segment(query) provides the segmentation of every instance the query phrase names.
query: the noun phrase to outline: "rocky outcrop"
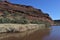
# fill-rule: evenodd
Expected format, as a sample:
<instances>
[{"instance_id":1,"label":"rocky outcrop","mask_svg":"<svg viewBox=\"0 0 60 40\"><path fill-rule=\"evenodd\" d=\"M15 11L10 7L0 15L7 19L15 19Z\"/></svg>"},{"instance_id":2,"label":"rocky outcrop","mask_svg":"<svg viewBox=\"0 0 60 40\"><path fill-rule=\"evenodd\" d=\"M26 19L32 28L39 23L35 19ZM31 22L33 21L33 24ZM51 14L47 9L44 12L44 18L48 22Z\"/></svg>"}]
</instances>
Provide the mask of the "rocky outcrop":
<instances>
[{"instance_id":1,"label":"rocky outcrop","mask_svg":"<svg viewBox=\"0 0 60 40\"><path fill-rule=\"evenodd\" d=\"M22 17L23 17L31 21L32 20L40 20L50 22L48 23L53 24L53 22L49 15L44 13L39 9L37 9L31 6L22 5L18 4L13 4L9 2L5 1L1 1L3 2L0 2L0 18L5 17L3 18L8 18L12 20L14 19L18 19Z\"/></svg>"}]
</instances>

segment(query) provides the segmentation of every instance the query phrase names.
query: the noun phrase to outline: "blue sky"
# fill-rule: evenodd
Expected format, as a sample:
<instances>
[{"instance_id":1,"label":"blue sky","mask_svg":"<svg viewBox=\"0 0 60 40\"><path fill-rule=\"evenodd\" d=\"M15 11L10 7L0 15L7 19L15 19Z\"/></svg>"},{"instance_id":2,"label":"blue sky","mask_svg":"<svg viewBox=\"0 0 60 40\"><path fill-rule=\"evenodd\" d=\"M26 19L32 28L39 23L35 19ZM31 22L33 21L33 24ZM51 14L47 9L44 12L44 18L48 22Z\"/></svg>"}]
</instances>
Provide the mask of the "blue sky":
<instances>
[{"instance_id":1,"label":"blue sky","mask_svg":"<svg viewBox=\"0 0 60 40\"><path fill-rule=\"evenodd\" d=\"M55 20L56 19L60 19L60 0L8 0L13 3L20 4L29 5L42 10L44 13L48 13L49 14L51 18Z\"/></svg>"}]
</instances>

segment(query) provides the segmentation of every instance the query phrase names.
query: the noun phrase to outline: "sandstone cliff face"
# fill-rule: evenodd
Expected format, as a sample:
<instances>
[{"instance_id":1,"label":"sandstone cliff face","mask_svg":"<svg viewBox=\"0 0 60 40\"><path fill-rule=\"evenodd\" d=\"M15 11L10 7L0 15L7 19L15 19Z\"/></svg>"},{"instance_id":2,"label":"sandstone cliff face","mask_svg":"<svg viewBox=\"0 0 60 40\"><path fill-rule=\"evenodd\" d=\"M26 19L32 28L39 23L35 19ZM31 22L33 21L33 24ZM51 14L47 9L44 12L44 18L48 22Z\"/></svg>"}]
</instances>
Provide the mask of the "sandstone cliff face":
<instances>
[{"instance_id":1,"label":"sandstone cliff face","mask_svg":"<svg viewBox=\"0 0 60 40\"><path fill-rule=\"evenodd\" d=\"M17 4L13 4L9 2L5 1L4 2L0 2L0 18L4 18L2 17L7 18L8 18L12 20L15 19L21 19L19 18L23 17L31 21L32 20L40 20L50 22L48 23L53 24L53 22L51 18L50 18L48 14L44 14L40 9L37 9L31 6L21 5Z\"/></svg>"}]
</instances>

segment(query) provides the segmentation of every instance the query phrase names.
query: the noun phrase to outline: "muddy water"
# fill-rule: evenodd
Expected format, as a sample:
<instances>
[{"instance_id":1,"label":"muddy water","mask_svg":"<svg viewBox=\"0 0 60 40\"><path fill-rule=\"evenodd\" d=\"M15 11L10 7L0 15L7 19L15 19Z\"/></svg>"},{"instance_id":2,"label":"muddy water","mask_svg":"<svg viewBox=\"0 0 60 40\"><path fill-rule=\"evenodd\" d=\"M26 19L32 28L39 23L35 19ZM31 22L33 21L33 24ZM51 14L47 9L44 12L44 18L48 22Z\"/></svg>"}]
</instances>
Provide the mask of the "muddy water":
<instances>
[{"instance_id":1,"label":"muddy water","mask_svg":"<svg viewBox=\"0 0 60 40\"><path fill-rule=\"evenodd\" d=\"M52 26L51 28L53 29L47 29L35 31L34 30L32 31L33 30L29 31L22 33L12 33L4 34L0 34L0 40L60 40L60 26Z\"/></svg>"}]
</instances>

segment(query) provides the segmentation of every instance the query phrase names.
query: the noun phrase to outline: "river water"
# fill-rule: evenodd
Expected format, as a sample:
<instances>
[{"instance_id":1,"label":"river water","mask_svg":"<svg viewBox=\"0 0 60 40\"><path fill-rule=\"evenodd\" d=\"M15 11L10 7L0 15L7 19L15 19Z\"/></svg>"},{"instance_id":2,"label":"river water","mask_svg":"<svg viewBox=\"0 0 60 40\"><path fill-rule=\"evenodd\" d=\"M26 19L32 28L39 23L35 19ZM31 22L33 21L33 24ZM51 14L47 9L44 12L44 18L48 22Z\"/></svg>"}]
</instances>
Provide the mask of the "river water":
<instances>
[{"instance_id":1,"label":"river water","mask_svg":"<svg viewBox=\"0 0 60 40\"><path fill-rule=\"evenodd\" d=\"M39 30L34 32L32 30L31 32L25 32L25 33L12 33L12 34L6 34L7 35L7 37L4 38L0 40L60 40L60 26L51 26L51 29L44 29L44 30ZM8 37L8 35L11 37ZM32 32L32 33L31 33ZM31 34L30 33L31 33ZM25 36L24 36L25 35ZM15 37L16 36L16 37Z\"/></svg>"},{"instance_id":2,"label":"river water","mask_svg":"<svg viewBox=\"0 0 60 40\"><path fill-rule=\"evenodd\" d=\"M60 40L60 26L51 26L51 29L49 29L41 30L37 31L29 36L26 36L24 40ZM26 39L26 37L27 37L27 38Z\"/></svg>"},{"instance_id":3,"label":"river water","mask_svg":"<svg viewBox=\"0 0 60 40\"><path fill-rule=\"evenodd\" d=\"M44 37L43 40L60 40L60 26L54 26L50 27L53 29L50 30L50 34Z\"/></svg>"}]
</instances>

